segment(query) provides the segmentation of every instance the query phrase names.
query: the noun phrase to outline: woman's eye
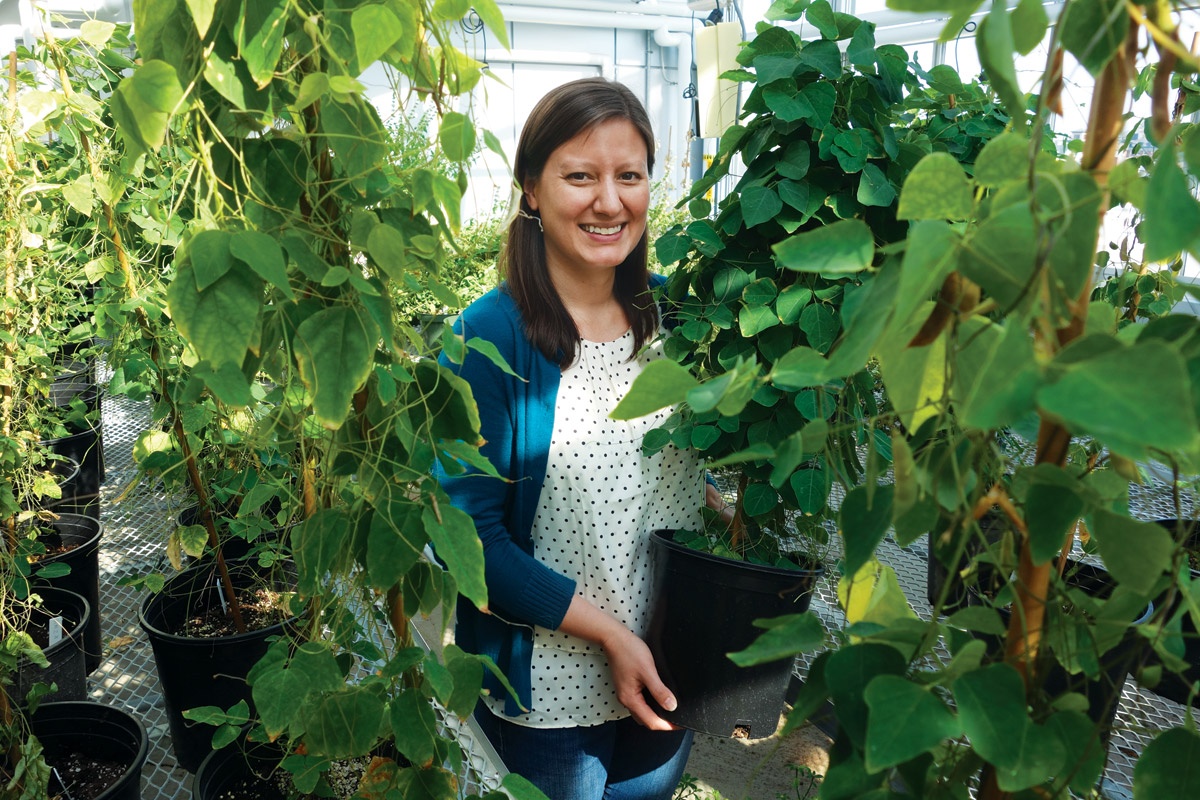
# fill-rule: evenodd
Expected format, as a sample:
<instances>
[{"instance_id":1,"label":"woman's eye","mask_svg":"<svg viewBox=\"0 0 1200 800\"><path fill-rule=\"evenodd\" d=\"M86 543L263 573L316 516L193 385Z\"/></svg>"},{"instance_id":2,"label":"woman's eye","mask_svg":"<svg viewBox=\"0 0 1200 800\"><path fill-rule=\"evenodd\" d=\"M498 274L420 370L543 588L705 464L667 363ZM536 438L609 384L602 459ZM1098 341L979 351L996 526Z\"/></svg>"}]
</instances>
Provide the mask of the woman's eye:
<instances>
[{"instance_id":1,"label":"woman's eye","mask_svg":"<svg viewBox=\"0 0 1200 800\"><path fill-rule=\"evenodd\" d=\"M641 178L641 174L636 172L627 172L622 174L621 179L630 182L638 182Z\"/></svg>"},{"instance_id":2,"label":"woman's eye","mask_svg":"<svg viewBox=\"0 0 1200 800\"><path fill-rule=\"evenodd\" d=\"M581 181L586 180L587 176L585 173L577 172L575 173L571 173L566 177L570 180L575 181Z\"/></svg>"}]
</instances>

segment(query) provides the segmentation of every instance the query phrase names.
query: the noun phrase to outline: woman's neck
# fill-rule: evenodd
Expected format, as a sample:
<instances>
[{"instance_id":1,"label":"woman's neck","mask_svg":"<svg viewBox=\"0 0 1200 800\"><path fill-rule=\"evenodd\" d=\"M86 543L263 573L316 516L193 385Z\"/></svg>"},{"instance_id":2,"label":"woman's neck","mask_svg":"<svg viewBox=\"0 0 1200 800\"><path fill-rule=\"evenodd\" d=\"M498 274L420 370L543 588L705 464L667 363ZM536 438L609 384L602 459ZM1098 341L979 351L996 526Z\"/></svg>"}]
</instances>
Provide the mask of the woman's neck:
<instances>
[{"instance_id":1,"label":"woman's neck","mask_svg":"<svg viewBox=\"0 0 1200 800\"><path fill-rule=\"evenodd\" d=\"M582 339L595 342L611 341L618 338L628 330L630 323L623 308L614 293L615 272L608 272L582 278L573 275L566 279L556 279L552 274L552 280L562 303L572 318Z\"/></svg>"}]
</instances>

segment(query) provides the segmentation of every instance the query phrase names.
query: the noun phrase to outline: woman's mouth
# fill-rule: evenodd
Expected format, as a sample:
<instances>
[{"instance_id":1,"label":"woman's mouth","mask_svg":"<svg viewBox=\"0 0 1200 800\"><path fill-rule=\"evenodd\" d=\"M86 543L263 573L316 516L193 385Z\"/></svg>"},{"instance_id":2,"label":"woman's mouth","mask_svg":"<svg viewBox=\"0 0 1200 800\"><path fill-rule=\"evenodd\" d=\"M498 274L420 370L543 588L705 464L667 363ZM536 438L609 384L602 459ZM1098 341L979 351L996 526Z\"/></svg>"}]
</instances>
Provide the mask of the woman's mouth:
<instances>
[{"instance_id":1,"label":"woman's mouth","mask_svg":"<svg viewBox=\"0 0 1200 800\"><path fill-rule=\"evenodd\" d=\"M624 226L620 225L605 227L594 225L581 225L582 229L586 232L599 235L611 235L620 232Z\"/></svg>"}]
</instances>

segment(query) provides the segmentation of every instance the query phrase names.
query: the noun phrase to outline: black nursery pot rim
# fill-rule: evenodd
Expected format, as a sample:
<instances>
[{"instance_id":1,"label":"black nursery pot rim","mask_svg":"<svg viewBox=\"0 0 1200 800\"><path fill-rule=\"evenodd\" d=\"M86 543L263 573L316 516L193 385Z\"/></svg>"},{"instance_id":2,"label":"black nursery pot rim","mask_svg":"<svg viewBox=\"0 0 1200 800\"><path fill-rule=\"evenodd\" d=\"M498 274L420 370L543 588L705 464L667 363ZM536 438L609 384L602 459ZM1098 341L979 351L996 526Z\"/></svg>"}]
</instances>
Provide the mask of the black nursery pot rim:
<instances>
[{"instance_id":1,"label":"black nursery pot rim","mask_svg":"<svg viewBox=\"0 0 1200 800\"><path fill-rule=\"evenodd\" d=\"M140 785L140 773L149 753L149 737L145 725L139 718L116 706L85 700L81 701L54 701L41 703L32 719L32 727L39 739L68 738L86 739L92 732L97 721L96 710L101 709L106 727L115 728L120 727L128 733L131 745L136 740L133 757L126 768L112 785L98 796L96 800L103 800L111 796L136 775ZM77 731L57 735L37 734L38 723L44 724L63 719L76 719L84 723Z\"/></svg>"},{"instance_id":2,"label":"black nursery pot rim","mask_svg":"<svg viewBox=\"0 0 1200 800\"><path fill-rule=\"evenodd\" d=\"M281 634L298 620L297 614L290 616L281 621L268 626L230 635L197 637L167 631L150 622L148 618L152 606L185 596L167 594L172 584L189 585L185 577L190 580L193 576L205 571L217 572L216 564L207 562L190 567L169 580L161 592L149 595L138 606L138 623L148 634L178 646L193 646L199 648L210 648L213 642L220 642L225 645ZM227 562L230 572L234 573L238 568L253 569L256 563L254 558ZM197 593L207 591L221 591L218 575L216 588L206 587L195 589Z\"/></svg>"},{"instance_id":3,"label":"black nursery pot rim","mask_svg":"<svg viewBox=\"0 0 1200 800\"><path fill-rule=\"evenodd\" d=\"M684 554L715 566L735 565L739 568L761 574L782 577L793 576L800 578L824 574L825 566L815 559L806 567L786 568L760 564L743 560L733 559L694 549L675 541L673 537L676 531L669 529L657 529L652 532L653 540L662 546L678 554Z\"/></svg>"}]
</instances>

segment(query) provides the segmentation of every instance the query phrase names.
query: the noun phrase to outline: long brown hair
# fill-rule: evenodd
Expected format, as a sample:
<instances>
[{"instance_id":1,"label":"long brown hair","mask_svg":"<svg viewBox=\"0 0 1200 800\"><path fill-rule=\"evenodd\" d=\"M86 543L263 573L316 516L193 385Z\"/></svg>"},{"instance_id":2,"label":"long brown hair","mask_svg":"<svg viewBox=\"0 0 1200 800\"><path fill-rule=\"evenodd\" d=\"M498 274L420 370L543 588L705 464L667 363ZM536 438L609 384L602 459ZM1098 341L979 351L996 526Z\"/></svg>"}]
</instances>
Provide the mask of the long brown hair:
<instances>
[{"instance_id":1,"label":"long brown hair","mask_svg":"<svg viewBox=\"0 0 1200 800\"><path fill-rule=\"evenodd\" d=\"M548 92L533 109L521 132L514 165L514 181L521 190L530 181L539 179L550 156L559 146L597 125L613 119L628 119L646 142L648 174L653 169L655 144L650 121L642 104L624 84L602 78L586 78L564 84ZM521 312L527 338L544 355L564 368L576 360L579 337L578 329L555 290L548 273L544 239L537 218L521 191L517 200L520 213L511 220L499 261L500 274L506 279L507 289ZM637 353L657 332L658 314L648 289L647 235L644 231L640 241L616 270L614 294L630 322L635 338L633 353Z\"/></svg>"}]
</instances>

